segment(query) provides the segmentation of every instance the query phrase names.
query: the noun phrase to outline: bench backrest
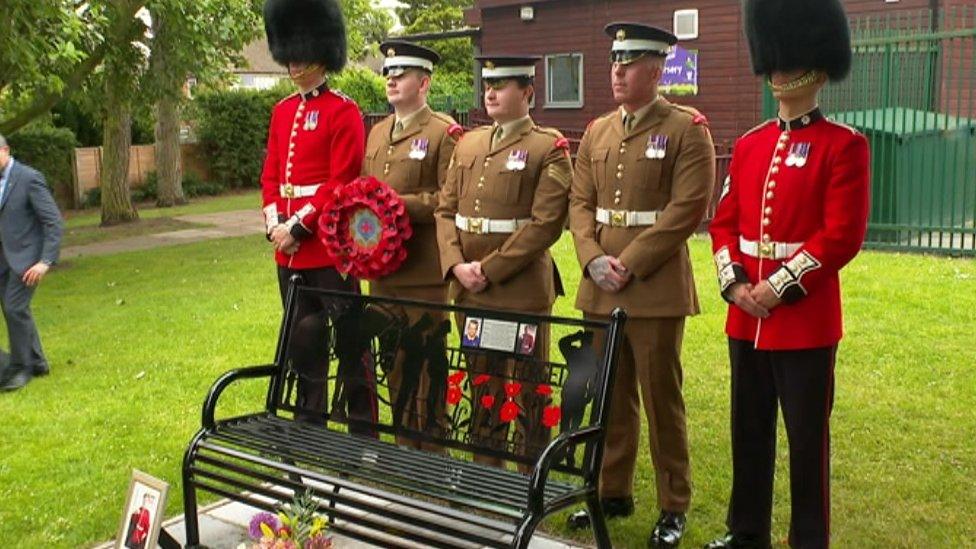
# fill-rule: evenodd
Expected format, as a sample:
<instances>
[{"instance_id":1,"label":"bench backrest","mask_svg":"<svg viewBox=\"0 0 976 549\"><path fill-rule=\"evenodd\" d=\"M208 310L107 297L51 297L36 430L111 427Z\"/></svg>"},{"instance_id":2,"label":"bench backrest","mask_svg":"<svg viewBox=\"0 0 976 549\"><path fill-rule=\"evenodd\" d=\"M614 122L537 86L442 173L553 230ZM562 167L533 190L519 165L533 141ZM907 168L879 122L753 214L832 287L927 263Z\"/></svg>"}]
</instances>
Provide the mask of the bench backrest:
<instances>
[{"instance_id":1,"label":"bench backrest","mask_svg":"<svg viewBox=\"0 0 976 549\"><path fill-rule=\"evenodd\" d=\"M532 465L550 440L560 434L606 423L614 361L625 314L617 310L606 322L522 314L335 292L307 287L294 277L289 292L275 361L281 368L269 387L267 405L272 413L292 413L305 420L324 423L334 429L347 429L357 435L412 439L431 445ZM593 475L601 453L594 440L564 454L554 469L576 475ZM296 306L312 298L315 308Z\"/></svg>"}]
</instances>

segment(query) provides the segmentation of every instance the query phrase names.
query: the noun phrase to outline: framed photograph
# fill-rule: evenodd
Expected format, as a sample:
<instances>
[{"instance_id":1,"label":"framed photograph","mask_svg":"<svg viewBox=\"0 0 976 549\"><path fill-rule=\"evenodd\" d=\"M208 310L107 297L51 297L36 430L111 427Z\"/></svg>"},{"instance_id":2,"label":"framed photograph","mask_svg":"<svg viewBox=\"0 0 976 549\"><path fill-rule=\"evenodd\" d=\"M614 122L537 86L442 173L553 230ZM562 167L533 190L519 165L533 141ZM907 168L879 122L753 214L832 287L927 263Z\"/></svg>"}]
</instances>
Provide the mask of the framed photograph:
<instances>
[{"instance_id":1,"label":"framed photograph","mask_svg":"<svg viewBox=\"0 0 976 549\"><path fill-rule=\"evenodd\" d=\"M465 319L463 332L461 335L461 345L464 347L479 348L481 345L481 334L483 323L483 319L481 318L469 317Z\"/></svg>"},{"instance_id":2,"label":"framed photograph","mask_svg":"<svg viewBox=\"0 0 976 549\"><path fill-rule=\"evenodd\" d=\"M538 328L537 324L520 324L519 328L518 345L517 349L518 353L525 355L530 355L534 352L536 344L536 339Z\"/></svg>"},{"instance_id":3,"label":"framed photograph","mask_svg":"<svg viewBox=\"0 0 976 549\"><path fill-rule=\"evenodd\" d=\"M156 548L163 517L168 489L168 483L137 470L133 470L124 507L116 543L116 549L152 549Z\"/></svg>"}]
</instances>

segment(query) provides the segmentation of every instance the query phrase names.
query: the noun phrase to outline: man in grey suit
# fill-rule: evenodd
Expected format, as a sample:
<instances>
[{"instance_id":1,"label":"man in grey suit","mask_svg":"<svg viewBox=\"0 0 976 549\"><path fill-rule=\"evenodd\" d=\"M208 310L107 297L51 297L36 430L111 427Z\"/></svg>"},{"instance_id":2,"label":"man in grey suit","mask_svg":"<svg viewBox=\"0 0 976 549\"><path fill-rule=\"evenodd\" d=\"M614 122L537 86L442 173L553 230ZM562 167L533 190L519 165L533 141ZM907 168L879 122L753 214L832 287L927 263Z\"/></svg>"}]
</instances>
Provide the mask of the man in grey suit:
<instances>
[{"instance_id":1,"label":"man in grey suit","mask_svg":"<svg viewBox=\"0 0 976 549\"><path fill-rule=\"evenodd\" d=\"M8 331L10 346L10 362L0 373L0 390L11 391L22 388L35 376L46 375L49 369L30 308L31 299L37 286L58 258L62 228L61 216L42 175L32 168L14 160L4 137L0 134L0 253L0 300Z\"/></svg>"}]
</instances>

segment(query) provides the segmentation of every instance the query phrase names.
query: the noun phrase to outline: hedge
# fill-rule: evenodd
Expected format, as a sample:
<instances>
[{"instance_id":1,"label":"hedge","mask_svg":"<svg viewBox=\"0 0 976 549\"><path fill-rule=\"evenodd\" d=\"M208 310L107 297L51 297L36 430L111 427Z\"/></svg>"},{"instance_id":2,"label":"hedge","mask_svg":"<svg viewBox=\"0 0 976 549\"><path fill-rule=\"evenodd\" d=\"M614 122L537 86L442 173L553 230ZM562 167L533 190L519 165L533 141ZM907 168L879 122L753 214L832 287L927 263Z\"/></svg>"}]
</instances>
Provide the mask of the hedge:
<instances>
[{"instance_id":1,"label":"hedge","mask_svg":"<svg viewBox=\"0 0 976 549\"><path fill-rule=\"evenodd\" d=\"M19 161L29 165L43 174L59 206L63 209L74 207L73 176L73 166L74 150L77 144L74 134L69 129L37 125L27 127L7 137L12 156Z\"/></svg>"}]
</instances>

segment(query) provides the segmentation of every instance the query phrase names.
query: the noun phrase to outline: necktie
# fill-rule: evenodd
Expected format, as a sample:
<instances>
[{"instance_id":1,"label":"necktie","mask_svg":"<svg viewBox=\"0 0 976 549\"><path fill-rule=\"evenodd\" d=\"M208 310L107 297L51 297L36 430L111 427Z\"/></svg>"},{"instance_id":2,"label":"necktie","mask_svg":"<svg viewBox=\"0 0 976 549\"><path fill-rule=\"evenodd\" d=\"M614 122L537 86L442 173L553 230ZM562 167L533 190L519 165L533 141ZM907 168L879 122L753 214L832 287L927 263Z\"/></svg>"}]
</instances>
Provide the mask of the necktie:
<instances>
[{"instance_id":1,"label":"necktie","mask_svg":"<svg viewBox=\"0 0 976 549\"><path fill-rule=\"evenodd\" d=\"M625 132L629 133L633 130L634 118L635 118L633 114L627 113L624 117L624 126Z\"/></svg>"},{"instance_id":2,"label":"necktie","mask_svg":"<svg viewBox=\"0 0 976 549\"><path fill-rule=\"evenodd\" d=\"M491 144L492 148L495 148L502 139L503 133L503 129L501 126L497 126L493 132Z\"/></svg>"},{"instance_id":3,"label":"necktie","mask_svg":"<svg viewBox=\"0 0 976 549\"><path fill-rule=\"evenodd\" d=\"M391 137L395 140L402 134L404 129L402 121L397 120L395 124L392 133Z\"/></svg>"}]
</instances>

